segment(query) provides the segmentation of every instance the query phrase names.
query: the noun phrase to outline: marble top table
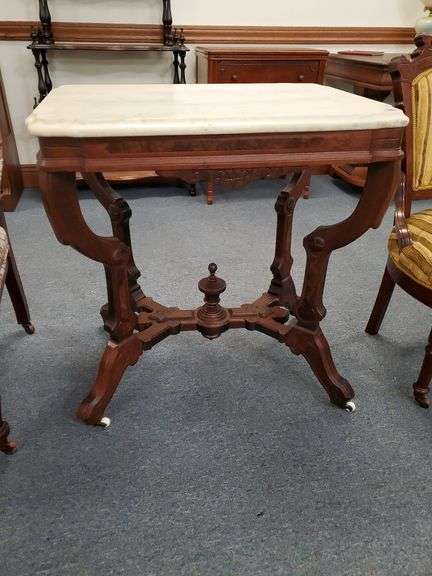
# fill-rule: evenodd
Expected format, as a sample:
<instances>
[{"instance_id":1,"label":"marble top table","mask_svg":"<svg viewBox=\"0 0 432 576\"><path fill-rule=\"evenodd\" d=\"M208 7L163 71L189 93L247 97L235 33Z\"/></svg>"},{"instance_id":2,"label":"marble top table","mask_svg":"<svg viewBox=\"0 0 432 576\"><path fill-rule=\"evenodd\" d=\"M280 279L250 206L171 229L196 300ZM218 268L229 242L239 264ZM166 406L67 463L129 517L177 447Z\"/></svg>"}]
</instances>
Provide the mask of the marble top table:
<instances>
[{"instance_id":1,"label":"marble top table","mask_svg":"<svg viewBox=\"0 0 432 576\"><path fill-rule=\"evenodd\" d=\"M331 253L353 242L368 230L379 226L400 181L401 142L408 120L402 112L388 105L319 85L261 84L257 85L229 85L65 86L52 91L26 121L30 133L39 138L40 182L46 211L58 239L104 266L107 283L108 302L101 310L105 328L110 335L93 387L78 409L78 417L90 425L108 425L105 411L127 368L137 362L140 356L166 337L195 329L211 341L230 329L259 330L286 346L295 354L304 356L334 404L352 411L354 392L349 382L337 371L320 324L326 314L323 297L327 269ZM140 274L134 261L129 228L130 208L105 180L102 171L148 170L183 172L200 181L223 179L242 184L260 177L276 177L292 173L291 181L284 185L276 203L277 222L275 255L271 268L272 278L268 290L256 300L237 308L223 307L219 300L227 285L216 275L217 265L210 263L208 276L199 281L198 288L204 295L204 304L194 309L167 308L144 294L138 282ZM302 290L298 294L292 277L291 233L295 206L309 183L312 173L326 173L330 166L345 163L369 164L368 180L357 207L347 219L336 224L319 227L304 239L307 260ZM89 228L79 206L76 184L76 172L81 172L95 196L108 212L112 225L112 236L100 237ZM251 247L267 241L250 229ZM163 245L154 252L163 255Z\"/></svg>"},{"instance_id":2,"label":"marble top table","mask_svg":"<svg viewBox=\"0 0 432 576\"><path fill-rule=\"evenodd\" d=\"M156 85L105 86L63 86L52 91L27 120L27 126L31 134L41 137L69 137L74 138L214 134L271 133L375 129L406 126L407 120L400 111L389 105L368 100L337 89L315 84L274 84L269 88L259 84L237 85Z\"/></svg>"}]
</instances>

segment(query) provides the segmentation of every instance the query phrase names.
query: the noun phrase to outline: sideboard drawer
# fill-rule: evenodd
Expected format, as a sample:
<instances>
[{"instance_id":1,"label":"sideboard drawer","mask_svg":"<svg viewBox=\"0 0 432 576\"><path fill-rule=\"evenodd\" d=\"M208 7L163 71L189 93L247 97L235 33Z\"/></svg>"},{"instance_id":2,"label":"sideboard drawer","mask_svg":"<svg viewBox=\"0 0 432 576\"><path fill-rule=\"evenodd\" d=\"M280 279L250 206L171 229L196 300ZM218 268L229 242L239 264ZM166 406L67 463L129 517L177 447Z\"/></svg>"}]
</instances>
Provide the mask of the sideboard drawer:
<instances>
[{"instance_id":1,"label":"sideboard drawer","mask_svg":"<svg viewBox=\"0 0 432 576\"><path fill-rule=\"evenodd\" d=\"M219 65L219 69L216 73L216 82L225 83L279 83L284 82L289 83L316 82L319 72L320 63L317 61L304 61L291 62L275 61L267 61L233 62L221 61Z\"/></svg>"},{"instance_id":2,"label":"sideboard drawer","mask_svg":"<svg viewBox=\"0 0 432 576\"><path fill-rule=\"evenodd\" d=\"M268 46L256 47L229 47L197 47L197 83L323 83L325 69L329 53L324 50L297 48L273 48Z\"/></svg>"}]
</instances>

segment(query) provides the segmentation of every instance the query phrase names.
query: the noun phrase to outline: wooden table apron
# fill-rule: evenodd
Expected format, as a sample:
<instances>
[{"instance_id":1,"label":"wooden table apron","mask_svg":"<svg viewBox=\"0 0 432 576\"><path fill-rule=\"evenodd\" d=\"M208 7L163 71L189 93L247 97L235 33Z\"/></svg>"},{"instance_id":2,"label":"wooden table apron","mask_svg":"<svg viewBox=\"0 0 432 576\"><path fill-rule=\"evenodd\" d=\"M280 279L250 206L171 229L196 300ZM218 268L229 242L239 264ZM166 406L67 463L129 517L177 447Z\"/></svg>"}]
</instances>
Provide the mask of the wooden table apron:
<instances>
[{"instance_id":1,"label":"wooden table apron","mask_svg":"<svg viewBox=\"0 0 432 576\"><path fill-rule=\"evenodd\" d=\"M294 354L303 355L334 404L344 408L355 395L349 382L339 374L333 362L328 342L320 328L320 323L327 313L322 301L329 259L332 252L353 242L368 230L379 226L400 181L402 128L357 131L265 134L96 138L40 138L39 166L41 186L45 208L58 240L105 266L109 302L100 310L110 339L101 360L93 388L78 409L78 417L88 424L98 425L127 367L136 363L142 353L167 337L184 331L199 330L206 338L214 339L228 329L241 328L263 332L290 348ZM235 308L225 308L220 303L220 295L225 289L225 282L216 276L214 266L209 267L210 275L199 282L199 290L204 293L204 304L194 310L167 308L143 294L138 282L140 274L134 262L129 229L130 210L126 202L111 189L102 176L103 171L126 171L130 170L185 171L204 181L220 178L247 181L284 173L293 173L291 182L283 188L276 202L277 223L275 257L271 266L272 278L269 289L254 302ZM325 173L331 165L349 163L370 165L366 186L353 213L343 221L329 226L321 226L304 238L307 257L303 287L298 295L292 277L291 233L295 207L312 173ZM76 184L76 171L83 174L94 194L112 219L112 237L101 237L88 228L79 206Z\"/></svg>"}]
</instances>

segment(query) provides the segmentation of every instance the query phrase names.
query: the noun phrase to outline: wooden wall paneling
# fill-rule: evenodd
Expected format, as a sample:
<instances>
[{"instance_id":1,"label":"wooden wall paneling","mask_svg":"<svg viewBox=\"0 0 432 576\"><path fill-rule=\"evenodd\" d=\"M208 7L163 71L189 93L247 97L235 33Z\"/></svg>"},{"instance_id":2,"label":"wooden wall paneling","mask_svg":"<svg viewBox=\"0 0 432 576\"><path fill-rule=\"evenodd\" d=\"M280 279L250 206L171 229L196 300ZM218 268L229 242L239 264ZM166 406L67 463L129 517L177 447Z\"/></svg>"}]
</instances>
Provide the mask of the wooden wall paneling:
<instances>
[{"instance_id":1,"label":"wooden wall paneling","mask_svg":"<svg viewBox=\"0 0 432 576\"><path fill-rule=\"evenodd\" d=\"M409 27L281 27L255 26L212 26L187 25L181 26L189 43L272 44L412 44L415 34L414 29ZM53 29L57 41L118 42L159 43L163 42L163 27L158 25L54 22ZM0 40L25 41L29 39L32 29L37 27L38 21L0 21Z\"/></svg>"}]
</instances>

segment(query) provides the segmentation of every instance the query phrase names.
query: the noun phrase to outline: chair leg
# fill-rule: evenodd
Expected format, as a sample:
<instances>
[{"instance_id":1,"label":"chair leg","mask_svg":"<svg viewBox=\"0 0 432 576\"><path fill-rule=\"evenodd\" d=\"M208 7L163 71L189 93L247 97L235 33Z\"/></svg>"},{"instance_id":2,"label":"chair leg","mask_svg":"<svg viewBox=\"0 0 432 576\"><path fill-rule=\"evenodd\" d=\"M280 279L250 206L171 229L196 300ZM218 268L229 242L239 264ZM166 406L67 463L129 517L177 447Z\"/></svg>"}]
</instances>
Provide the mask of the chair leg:
<instances>
[{"instance_id":1,"label":"chair leg","mask_svg":"<svg viewBox=\"0 0 432 576\"><path fill-rule=\"evenodd\" d=\"M29 334L33 334L35 331L33 324L31 322L29 310L26 298L19 273L17 267L14 255L10 247L8 258L8 268L6 278L6 286L12 302L15 312L18 324L22 325L25 331Z\"/></svg>"},{"instance_id":2,"label":"chair leg","mask_svg":"<svg viewBox=\"0 0 432 576\"><path fill-rule=\"evenodd\" d=\"M424 408L429 408L430 404L429 395L429 389L432 376L432 331L430 332L429 338L421 371L417 381L414 385L414 397L418 404Z\"/></svg>"},{"instance_id":3,"label":"chair leg","mask_svg":"<svg viewBox=\"0 0 432 576\"><path fill-rule=\"evenodd\" d=\"M303 199L308 199L310 198L310 194L311 182L312 175L310 173L308 184L306 185L305 186L303 194Z\"/></svg>"},{"instance_id":4,"label":"chair leg","mask_svg":"<svg viewBox=\"0 0 432 576\"><path fill-rule=\"evenodd\" d=\"M11 244L9 241L8 268L6 278L6 286L14 308L18 324L22 325L25 331L29 334L33 334L35 331L34 327L31 322L29 310L26 298L19 273ZM0 206L0 224L8 233L5 217L3 211Z\"/></svg>"},{"instance_id":5,"label":"chair leg","mask_svg":"<svg viewBox=\"0 0 432 576\"><path fill-rule=\"evenodd\" d=\"M16 451L16 444L8 439L8 437L10 430L8 423L2 419L1 410L1 400L0 403L0 451L10 455Z\"/></svg>"},{"instance_id":6,"label":"chair leg","mask_svg":"<svg viewBox=\"0 0 432 576\"><path fill-rule=\"evenodd\" d=\"M214 202L214 186L213 182L208 182L207 185L207 203L208 205L212 205Z\"/></svg>"},{"instance_id":7,"label":"chair leg","mask_svg":"<svg viewBox=\"0 0 432 576\"><path fill-rule=\"evenodd\" d=\"M386 267L384 274L377 298L369 320L366 328L366 332L372 335L378 334L392 296L394 290L395 284L394 280L390 275Z\"/></svg>"}]
</instances>

